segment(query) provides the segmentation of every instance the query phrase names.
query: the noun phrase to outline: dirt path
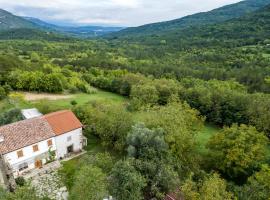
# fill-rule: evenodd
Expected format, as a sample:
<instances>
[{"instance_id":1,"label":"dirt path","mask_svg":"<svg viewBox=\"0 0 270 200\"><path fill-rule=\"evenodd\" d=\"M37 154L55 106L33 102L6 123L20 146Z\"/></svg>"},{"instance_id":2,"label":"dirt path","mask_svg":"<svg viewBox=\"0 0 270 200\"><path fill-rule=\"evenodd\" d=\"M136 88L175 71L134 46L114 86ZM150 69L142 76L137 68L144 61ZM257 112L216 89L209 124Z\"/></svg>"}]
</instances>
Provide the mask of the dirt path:
<instances>
[{"instance_id":1,"label":"dirt path","mask_svg":"<svg viewBox=\"0 0 270 200\"><path fill-rule=\"evenodd\" d=\"M56 94L40 93L36 93L24 92L25 100L30 101L36 101L44 99L53 100L65 99L69 99L73 97L73 95L66 95Z\"/></svg>"}]
</instances>

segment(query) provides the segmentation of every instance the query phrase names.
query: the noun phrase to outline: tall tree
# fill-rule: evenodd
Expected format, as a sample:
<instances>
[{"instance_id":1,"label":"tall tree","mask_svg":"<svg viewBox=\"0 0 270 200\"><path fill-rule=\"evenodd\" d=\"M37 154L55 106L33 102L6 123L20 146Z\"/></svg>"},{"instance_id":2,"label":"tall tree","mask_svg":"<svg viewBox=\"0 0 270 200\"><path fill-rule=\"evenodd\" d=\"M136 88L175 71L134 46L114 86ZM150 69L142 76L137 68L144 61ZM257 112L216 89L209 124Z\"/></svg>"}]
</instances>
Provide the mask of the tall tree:
<instances>
[{"instance_id":1,"label":"tall tree","mask_svg":"<svg viewBox=\"0 0 270 200\"><path fill-rule=\"evenodd\" d=\"M143 194L143 190L146 185L146 181L140 173L136 171L132 164L132 161L127 160L127 161L118 161L112 170L110 176L110 182L109 189L110 187L110 192L116 199L123 200L143 200L144 198Z\"/></svg>"},{"instance_id":2,"label":"tall tree","mask_svg":"<svg viewBox=\"0 0 270 200\"><path fill-rule=\"evenodd\" d=\"M268 138L262 133L257 131L255 127L244 125L239 126L235 124L229 128L224 128L224 130L218 134L214 135L210 140L207 146L210 151L210 156L213 160L214 167L224 174L231 178L243 178L247 177L252 174L253 170L257 168L265 160L266 156L266 149L268 142Z\"/></svg>"}]
</instances>

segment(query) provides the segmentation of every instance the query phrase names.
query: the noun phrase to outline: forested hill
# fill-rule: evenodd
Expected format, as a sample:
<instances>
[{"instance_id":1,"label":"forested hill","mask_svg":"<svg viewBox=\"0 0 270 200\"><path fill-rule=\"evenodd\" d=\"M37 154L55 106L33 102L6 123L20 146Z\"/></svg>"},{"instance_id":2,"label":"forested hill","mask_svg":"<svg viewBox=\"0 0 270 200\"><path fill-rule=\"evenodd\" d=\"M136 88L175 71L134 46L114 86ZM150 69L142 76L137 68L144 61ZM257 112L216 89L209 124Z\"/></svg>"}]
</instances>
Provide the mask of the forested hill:
<instances>
[{"instance_id":1,"label":"forested hill","mask_svg":"<svg viewBox=\"0 0 270 200\"><path fill-rule=\"evenodd\" d=\"M189 27L198 26L223 22L232 19L237 18L249 13L253 12L266 6L270 4L270 0L245 0L247 1L242 1L238 3L229 5L207 12L198 13L193 15L188 16L178 19L170 21L151 24L144 25L139 27L129 28L123 30L109 35L110 38L136 37L139 37L147 35L154 35L173 31L178 30L185 29Z\"/></svg>"},{"instance_id":2,"label":"forested hill","mask_svg":"<svg viewBox=\"0 0 270 200\"><path fill-rule=\"evenodd\" d=\"M253 13L248 14L239 18L230 20L219 24L210 25L206 25L201 27L193 27L178 31L173 31L163 34L143 38L144 42L155 44L166 43L168 47L176 46L180 47L195 46L203 47L208 46L224 46L231 47L249 45L257 44L260 42L267 42L266 40L270 38L270 5Z\"/></svg>"},{"instance_id":3,"label":"forested hill","mask_svg":"<svg viewBox=\"0 0 270 200\"><path fill-rule=\"evenodd\" d=\"M0 9L0 27L1 37L8 37L8 35L4 35L5 33L12 32L16 32L16 30L20 29L24 29L25 32L27 28L28 29L35 29L34 31L32 30L28 30L28 32L26 36L28 36L30 32L35 33L39 31L52 32L57 34L61 34L67 36L71 36L81 38L85 38L99 36L117 31L118 31L124 28L120 27L112 27L90 26L85 26L81 27L73 26L68 27L66 26L59 26L52 24L47 23L35 18L28 17L24 17L16 16L4 10ZM20 33L16 33L16 36L19 36L19 38L25 38L25 36L23 35L17 35ZM39 33L39 36L43 34ZM8 31L4 33L3 32L3 31Z\"/></svg>"},{"instance_id":4,"label":"forested hill","mask_svg":"<svg viewBox=\"0 0 270 200\"><path fill-rule=\"evenodd\" d=\"M10 29L2 31L0 31L0 40L18 40L16 39L25 40L37 40L56 41L74 41L77 39L63 35L51 32L46 32L38 29L24 28L19 28L17 29Z\"/></svg>"},{"instance_id":5,"label":"forested hill","mask_svg":"<svg viewBox=\"0 0 270 200\"><path fill-rule=\"evenodd\" d=\"M265 7L252 13L249 13L239 18L233 19L217 24L198 26L193 27L184 29L167 31L166 33L163 32L152 35L147 35L139 37L135 37L131 36L127 37L120 37L116 39L121 40L123 39L134 42L139 42L148 45L161 45L169 51L174 51L175 49L191 47L195 46L199 47L222 46L233 47L240 46L257 44L266 40L270 38L270 5Z\"/></svg>"},{"instance_id":6,"label":"forested hill","mask_svg":"<svg viewBox=\"0 0 270 200\"><path fill-rule=\"evenodd\" d=\"M13 29L24 28L35 28L35 25L33 23L22 18L14 15L4 10L0 9L0 31Z\"/></svg>"}]
</instances>

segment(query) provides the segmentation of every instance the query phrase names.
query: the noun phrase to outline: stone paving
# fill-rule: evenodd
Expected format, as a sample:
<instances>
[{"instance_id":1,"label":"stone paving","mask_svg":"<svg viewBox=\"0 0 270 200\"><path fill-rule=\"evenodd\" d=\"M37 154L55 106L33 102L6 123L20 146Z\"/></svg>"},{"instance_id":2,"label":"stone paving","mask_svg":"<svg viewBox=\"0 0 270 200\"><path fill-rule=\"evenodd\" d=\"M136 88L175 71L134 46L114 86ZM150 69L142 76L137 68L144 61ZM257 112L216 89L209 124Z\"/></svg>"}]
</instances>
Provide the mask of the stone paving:
<instances>
[{"instance_id":1,"label":"stone paving","mask_svg":"<svg viewBox=\"0 0 270 200\"><path fill-rule=\"evenodd\" d=\"M43 167L42 169L37 169L28 174L24 176L31 184L36 190L37 194L41 197L47 196L48 197L53 200L67 200L68 194L67 188L65 187L60 178L57 172L57 171L61 166L60 162L58 160L54 162L44 166Z\"/></svg>"},{"instance_id":2,"label":"stone paving","mask_svg":"<svg viewBox=\"0 0 270 200\"><path fill-rule=\"evenodd\" d=\"M68 192L66 187L62 182L60 177L57 172L61 165L60 161L57 160L49 164L45 165L40 169L35 169L25 174L24 173L24 178L29 181L30 181L31 185L36 189L37 194L41 197L47 196L48 197L53 200L67 200L68 198ZM67 158L62 161L67 161L73 159L86 153L86 151L84 151L78 154L74 154Z\"/></svg>"},{"instance_id":3,"label":"stone paving","mask_svg":"<svg viewBox=\"0 0 270 200\"><path fill-rule=\"evenodd\" d=\"M37 194L41 197L47 196L48 197L51 199L56 200L67 200L68 194L67 189L63 184L61 181L61 180L57 173L52 171L46 174L42 174L44 175L34 177L31 182L32 186L36 189Z\"/></svg>"}]
</instances>

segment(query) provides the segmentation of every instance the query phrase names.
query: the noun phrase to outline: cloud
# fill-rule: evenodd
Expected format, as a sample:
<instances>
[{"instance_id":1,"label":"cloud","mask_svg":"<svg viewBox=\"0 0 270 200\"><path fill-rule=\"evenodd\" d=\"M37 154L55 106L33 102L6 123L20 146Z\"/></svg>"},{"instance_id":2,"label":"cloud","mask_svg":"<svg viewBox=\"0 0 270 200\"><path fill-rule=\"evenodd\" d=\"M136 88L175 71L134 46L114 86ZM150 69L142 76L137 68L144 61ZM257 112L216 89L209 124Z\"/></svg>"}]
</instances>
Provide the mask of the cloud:
<instances>
[{"instance_id":1,"label":"cloud","mask_svg":"<svg viewBox=\"0 0 270 200\"><path fill-rule=\"evenodd\" d=\"M174 19L198 12L206 11L228 4L237 2L240 0L163 0L0 0L1 9L5 9L17 15L34 17L51 22L59 22L67 24L76 24L80 25L93 24L105 24L127 26L136 26L144 24Z\"/></svg>"}]
</instances>

